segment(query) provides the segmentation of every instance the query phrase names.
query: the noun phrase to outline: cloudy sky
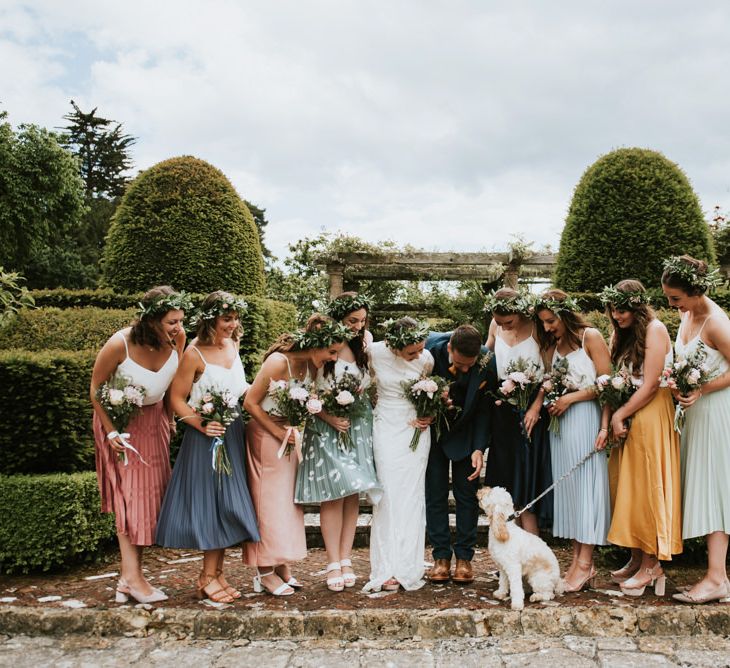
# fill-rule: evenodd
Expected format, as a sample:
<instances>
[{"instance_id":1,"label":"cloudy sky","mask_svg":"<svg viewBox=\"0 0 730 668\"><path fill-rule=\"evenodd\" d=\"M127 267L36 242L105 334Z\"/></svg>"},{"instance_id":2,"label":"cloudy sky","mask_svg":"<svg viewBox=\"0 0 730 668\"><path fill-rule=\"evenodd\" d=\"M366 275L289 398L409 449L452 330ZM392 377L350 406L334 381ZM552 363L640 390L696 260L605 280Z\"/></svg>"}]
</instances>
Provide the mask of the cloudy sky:
<instances>
[{"instance_id":1,"label":"cloudy sky","mask_svg":"<svg viewBox=\"0 0 730 668\"><path fill-rule=\"evenodd\" d=\"M583 171L599 156L617 147L640 146L658 150L685 169L708 215L716 204L730 210L730 4L724 0L561 1L415 0L68 0L0 1L0 109L8 110L10 122L59 126L72 98L85 110L97 105L100 114L120 121L138 140L133 156L137 170L176 155L193 154L224 170L242 196L268 210L267 244L281 256L290 241L325 230L353 233L372 241L387 239L438 250L491 250L504 248L512 233L556 248L572 192Z\"/></svg>"}]
</instances>

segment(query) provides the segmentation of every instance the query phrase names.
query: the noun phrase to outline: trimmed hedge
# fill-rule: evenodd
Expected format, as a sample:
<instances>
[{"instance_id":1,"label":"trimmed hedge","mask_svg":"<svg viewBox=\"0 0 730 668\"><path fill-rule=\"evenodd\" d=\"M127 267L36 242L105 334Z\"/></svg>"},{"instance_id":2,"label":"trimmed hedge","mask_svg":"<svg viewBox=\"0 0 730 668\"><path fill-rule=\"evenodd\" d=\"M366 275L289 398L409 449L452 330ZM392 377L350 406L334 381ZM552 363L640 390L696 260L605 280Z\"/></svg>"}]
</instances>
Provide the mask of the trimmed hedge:
<instances>
[{"instance_id":1,"label":"trimmed hedge","mask_svg":"<svg viewBox=\"0 0 730 668\"><path fill-rule=\"evenodd\" d=\"M144 293L117 293L110 289L80 290L72 290L64 288L36 290L29 291L35 300L35 307L56 307L61 309L79 307L93 307L105 309L125 309L136 307Z\"/></svg>"},{"instance_id":2,"label":"trimmed hedge","mask_svg":"<svg viewBox=\"0 0 730 668\"><path fill-rule=\"evenodd\" d=\"M88 397L94 353L73 351L33 352L13 350L0 352L0 405L4 406L0 414L0 473L8 474L15 473L72 472L94 468L94 459L91 427L92 409Z\"/></svg>"},{"instance_id":3,"label":"trimmed hedge","mask_svg":"<svg viewBox=\"0 0 730 668\"><path fill-rule=\"evenodd\" d=\"M248 208L224 174L207 162L191 156L182 156L163 161L142 172L131 182L112 218L103 255L102 269L105 285L123 292L144 290L153 285L164 283L193 292L210 292L217 289L262 296L265 289L265 281L262 250L256 225Z\"/></svg>"},{"instance_id":4,"label":"trimmed hedge","mask_svg":"<svg viewBox=\"0 0 730 668\"><path fill-rule=\"evenodd\" d=\"M601 157L585 171L576 187L562 234L555 275L555 285L567 291L586 290L597 291L624 278L635 278L642 281L646 287L659 287L663 261L667 256L686 253L702 259L714 260L714 252L708 228L697 197L683 171L659 152L638 148L621 148Z\"/></svg>"},{"instance_id":5,"label":"trimmed hedge","mask_svg":"<svg viewBox=\"0 0 730 668\"><path fill-rule=\"evenodd\" d=\"M129 325L135 314L135 309L123 309L77 308L61 309L53 307L36 309L20 311L15 319L0 331L0 349L22 349L32 351L45 351L54 349L75 351L100 349L113 333Z\"/></svg>"},{"instance_id":6,"label":"trimmed hedge","mask_svg":"<svg viewBox=\"0 0 730 668\"><path fill-rule=\"evenodd\" d=\"M97 559L116 534L113 514L101 514L99 494L96 477L93 473L69 474L0 476L0 572L7 573L19 572L26 573L32 570L48 570Z\"/></svg>"}]
</instances>

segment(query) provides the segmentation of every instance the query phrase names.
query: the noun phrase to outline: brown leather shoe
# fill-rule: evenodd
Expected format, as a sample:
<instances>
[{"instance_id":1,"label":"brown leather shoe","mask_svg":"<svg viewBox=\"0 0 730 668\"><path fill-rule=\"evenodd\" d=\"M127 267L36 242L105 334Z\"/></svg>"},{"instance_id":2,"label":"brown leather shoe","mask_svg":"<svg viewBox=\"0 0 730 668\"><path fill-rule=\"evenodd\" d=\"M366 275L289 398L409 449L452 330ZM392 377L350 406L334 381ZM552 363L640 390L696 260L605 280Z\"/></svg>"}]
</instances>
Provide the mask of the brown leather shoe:
<instances>
[{"instance_id":1,"label":"brown leather shoe","mask_svg":"<svg viewBox=\"0 0 730 668\"><path fill-rule=\"evenodd\" d=\"M429 580L434 583L447 582L451 576L451 563L450 559L436 559L433 566L429 572L428 575Z\"/></svg>"},{"instance_id":2,"label":"brown leather shoe","mask_svg":"<svg viewBox=\"0 0 730 668\"><path fill-rule=\"evenodd\" d=\"M454 574L451 580L456 583L465 584L472 583L474 579L471 561L460 559L456 559L456 565Z\"/></svg>"}]
</instances>

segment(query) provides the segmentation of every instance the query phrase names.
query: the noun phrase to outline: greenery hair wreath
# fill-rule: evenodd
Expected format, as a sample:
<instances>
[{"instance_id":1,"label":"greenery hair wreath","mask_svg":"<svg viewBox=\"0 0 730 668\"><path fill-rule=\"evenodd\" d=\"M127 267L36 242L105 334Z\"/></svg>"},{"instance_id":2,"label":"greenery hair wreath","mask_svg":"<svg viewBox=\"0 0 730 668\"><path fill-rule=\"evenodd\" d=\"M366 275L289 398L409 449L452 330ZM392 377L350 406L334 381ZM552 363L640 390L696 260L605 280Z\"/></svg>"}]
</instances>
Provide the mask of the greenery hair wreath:
<instances>
[{"instance_id":1,"label":"greenery hair wreath","mask_svg":"<svg viewBox=\"0 0 730 668\"><path fill-rule=\"evenodd\" d=\"M534 311L536 315L541 310L549 310L559 318L561 313L577 313L581 310L576 299L570 296L563 299L557 299L548 295L544 294L538 297L534 303Z\"/></svg>"},{"instance_id":2,"label":"greenery hair wreath","mask_svg":"<svg viewBox=\"0 0 730 668\"><path fill-rule=\"evenodd\" d=\"M347 327L336 321L328 319L315 328L310 330L299 330L292 335L293 345L293 350L306 350L327 348L334 344L348 341L356 335Z\"/></svg>"},{"instance_id":3,"label":"greenery hair wreath","mask_svg":"<svg viewBox=\"0 0 730 668\"><path fill-rule=\"evenodd\" d=\"M649 295L644 291L632 291L628 292L620 291L612 286L606 286L598 296L601 302L605 305L611 305L620 310L634 310L642 305L650 305L650 300Z\"/></svg>"},{"instance_id":4,"label":"greenery hair wreath","mask_svg":"<svg viewBox=\"0 0 730 668\"><path fill-rule=\"evenodd\" d=\"M415 325L411 326L393 319L389 319L382 324L384 328L384 340L390 349L401 350L407 346L423 342L428 337L430 330L428 323L421 321L414 321Z\"/></svg>"},{"instance_id":5,"label":"greenery hair wreath","mask_svg":"<svg viewBox=\"0 0 730 668\"><path fill-rule=\"evenodd\" d=\"M703 274L699 272L697 267L685 261L679 256L673 256L663 261L663 271L676 276L693 288L695 288L702 292L710 291L724 283L718 267L707 267L707 271Z\"/></svg>"},{"instance_id":6,"label":"greenery hair wreath","mask_svg":"<svg viewBox=\"0 0 730 668\"><path fill-rule=\"evenodd\" d=\"M520 293L513 297L497 297L496 292L493 290L486 295L483 309L486 314L493 315L495 311L499 311L510 314L514 313L531 319L534 312L534 299L525 293Z\"/></svg>"},{"instance_id":7,"label":"greenery hair wreath","mask_svg":"<svg viewBox=\"0 0 730 668\"><path fill-rule=\"evenodd\" d=\"M199 309L190 320L190 328L195 329L201 321L213 320L218 317L230 313L237 313L240 319L247 311L248 305L244 299L236 298L232 294L218 299L205 309Z\"/></svg>"},{"instance_id":8,"label":"greenery hair wreath","mask_svg":"<svg viewBox=\"0 0 730 668\"><path fill-rule=\"evenodd\" d=\"M369 312L371 309L371 300L367 295L361 294L345 295L334 298L326 307L327 314L337 321L341 321L344 317L350 313L363 309Z\"/></svg>"},{"instance_id":9,"label":"greenery hair wreath","mask_svg":"<svg viewBox=\"0 0 730 668\"><path fill-rule=\"evenodd\" d=\"M184 290L180 292L166 295L159 295L146 304L142 302L138 302L138 318L142 319L154 317L172 310L180 310L188 312L193 308L193 303L191 298Z\"/></svg>"}]
</instances>

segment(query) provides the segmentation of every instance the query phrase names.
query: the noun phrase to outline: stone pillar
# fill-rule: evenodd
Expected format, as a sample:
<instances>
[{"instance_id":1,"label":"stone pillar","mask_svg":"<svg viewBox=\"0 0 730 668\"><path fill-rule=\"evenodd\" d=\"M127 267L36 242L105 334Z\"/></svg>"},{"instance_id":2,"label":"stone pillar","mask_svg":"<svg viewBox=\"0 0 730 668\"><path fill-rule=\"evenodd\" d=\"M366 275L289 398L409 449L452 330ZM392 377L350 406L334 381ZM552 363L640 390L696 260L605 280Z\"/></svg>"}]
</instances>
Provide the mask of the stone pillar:
<instances>
[{"instance_id":1,"label":"stone pillar","mask_svg":"<svg viewBox=\"0 0 730 668\"><path fill-rule=\"evenodd\" d=\"M344 265L337 263L339 264L331 264L327 265L327 270L329 282L329 294L331 300L336 297L344 291L343 284L344 286Z\"/></svg>"}]
</instances>

